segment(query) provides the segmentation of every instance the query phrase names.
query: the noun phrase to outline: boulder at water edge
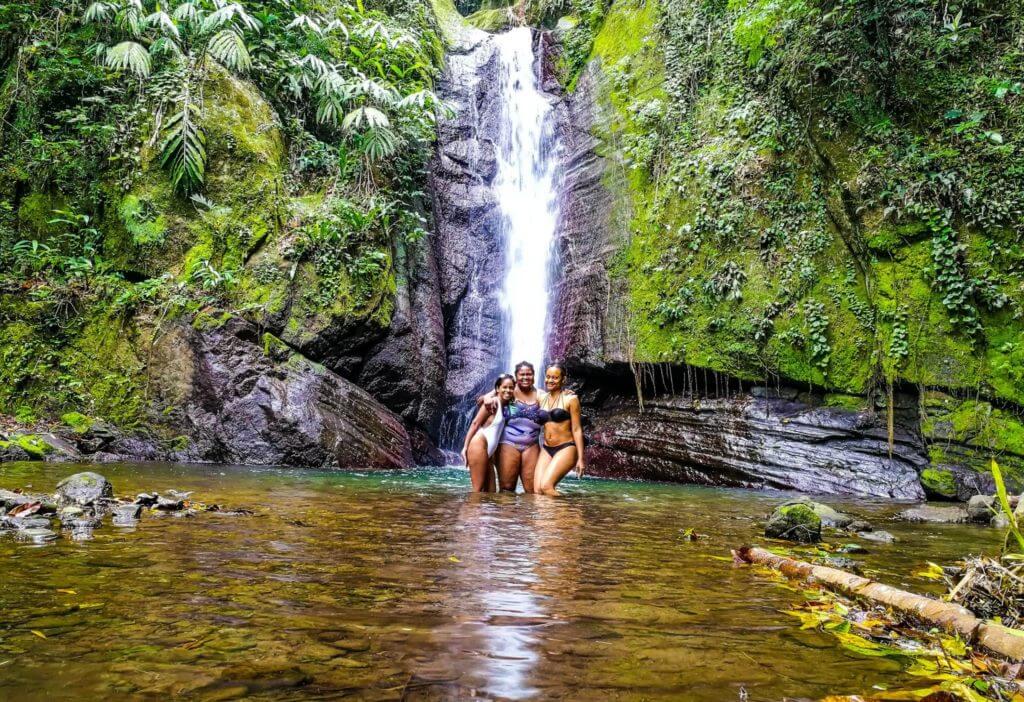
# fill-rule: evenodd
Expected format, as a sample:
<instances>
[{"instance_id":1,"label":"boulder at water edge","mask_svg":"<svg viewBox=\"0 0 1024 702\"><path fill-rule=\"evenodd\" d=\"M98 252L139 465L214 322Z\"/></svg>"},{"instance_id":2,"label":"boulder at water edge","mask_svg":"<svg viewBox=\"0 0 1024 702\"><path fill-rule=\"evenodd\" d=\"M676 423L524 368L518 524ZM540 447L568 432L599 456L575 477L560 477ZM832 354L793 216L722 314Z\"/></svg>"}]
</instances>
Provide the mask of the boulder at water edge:
<instances>
[{"instance_id":1,"label":"boulder at water edge","mask_svg":"<svg viewBox=\"0 0 1024 702\"><path fill-rule=\"evenodd\" d=\"M799 502L780 506L774 511L765 527L765 535L771 538L782 539L804 543L812 543L820 540L822 520L811 507L804 503Z\"/></svg>"},{"instance_id":2,"label":"boulder at water edge","mask_svg":"<svg viewBox=\"0 0 1024 702\"><path fill-rule=\"evenodd\" d=\"M72 505L85 506L94 504L105 498L113 498L113 488L109 481L103 476L93 472L83 472L72 475L58 483L55 494L56 499L59 505Z\"/></svg>"}]
</instances>

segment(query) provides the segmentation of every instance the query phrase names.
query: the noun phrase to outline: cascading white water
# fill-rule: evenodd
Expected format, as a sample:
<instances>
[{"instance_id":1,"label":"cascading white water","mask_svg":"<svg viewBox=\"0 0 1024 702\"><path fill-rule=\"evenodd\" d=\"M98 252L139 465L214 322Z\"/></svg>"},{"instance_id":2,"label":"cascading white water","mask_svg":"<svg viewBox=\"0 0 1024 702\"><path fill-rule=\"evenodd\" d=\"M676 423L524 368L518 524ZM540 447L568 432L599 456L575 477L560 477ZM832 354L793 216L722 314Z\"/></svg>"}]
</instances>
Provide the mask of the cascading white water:
<instances>
[{"instance_id":1,"label":"cascading white water","mask_svg":"<svg viewBox=\"0 0 1024 702\"><path fill-rule=\"evenodd\" d=\"M506 249L506 264L502 297L507 322L505 327L506 367L510 371L517 362L527 360L539 366L544 360L549 298L549 271L558 214L557 191L557 171L558 149L551 101L541 90L535 63L530 28L521 27L494 37L499 60L499 90L503 107L497 150L497 172L494 186L502 216L502 226Z\"/></svg>"}]
</instances>

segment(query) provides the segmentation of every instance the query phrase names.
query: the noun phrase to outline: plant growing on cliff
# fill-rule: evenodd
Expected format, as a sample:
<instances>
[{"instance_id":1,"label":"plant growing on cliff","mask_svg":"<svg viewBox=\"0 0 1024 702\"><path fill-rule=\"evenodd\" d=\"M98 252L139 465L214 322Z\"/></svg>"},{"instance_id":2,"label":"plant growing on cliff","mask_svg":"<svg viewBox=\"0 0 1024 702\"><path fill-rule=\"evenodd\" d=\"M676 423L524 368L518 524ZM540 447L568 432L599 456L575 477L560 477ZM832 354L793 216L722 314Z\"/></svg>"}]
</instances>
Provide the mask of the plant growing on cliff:
<instances>
[{"instance_id":1,"label":"plant growing on cliff","mask_svg":"<svg viewBox=\"0 0 1024 702\"><path fill-rule=\"evenodd\" d=\"M806 336L808 348L813 364L824 372L828 367L832 350L828 340L828 331L829 321L824 311L824 305L819 301L810 299L802 303L806 321Z\"/></svg>"},{"instance_id":2,"label":"plant growing on cliff","mask_svg":"<svg viewBox=\"0 0 1024 702\"><path fill-rule=\"evenodd\" d=\"M156 96L161 106L171 103L175 111L163 124L160 163L167 172L175 189L184 194L196 192L204 184L207 158L206 136L202 126L202 102L199 89L210 58L238 73L245 73L252 65L247 39L263 26L239 3L227 3L222 0L194 0L183 2L168 13L159 2L128 1L123 3L96 1L84 11L83 22L102 25L107 41L118 41L112 45L101 42L92 47L94 54L116 72L132 74L141 81L153 78Z\"/></svg>"}]
</instances>

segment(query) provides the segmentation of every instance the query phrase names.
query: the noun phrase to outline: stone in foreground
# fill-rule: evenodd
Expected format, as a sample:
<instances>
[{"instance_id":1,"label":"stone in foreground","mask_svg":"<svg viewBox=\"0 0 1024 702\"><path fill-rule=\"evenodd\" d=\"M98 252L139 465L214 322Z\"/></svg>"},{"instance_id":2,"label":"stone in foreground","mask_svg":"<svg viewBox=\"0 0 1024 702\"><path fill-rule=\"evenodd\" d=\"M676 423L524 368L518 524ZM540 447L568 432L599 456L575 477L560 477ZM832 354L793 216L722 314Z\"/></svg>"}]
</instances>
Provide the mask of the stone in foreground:
<instances>
[{"instance_id":1,"label":"stone in foreground","mask_svg":"<svg viewBox=\"0 0 1024 702\"><path fill-rule=\"evenodd\" d=\"M811 507L804 503L799 502L791 504L786 504L776 508L765 527L765 536L770 538L783 539L803 543L812 543L820 541L822 520Z\"/></svg>"},{"instance_id":2,"label":"stone in foreground","mask_svg":"<svg viewBox=\"0 0 1024 702\"><path fill-rule=\"evenodd\" d=\"M113 498L113 488L109 481L103 476L93 472L83 472L72 475L58 483L55 494L56 499L59 505L71 505L86 506L95 504L107 498Z\"/></svg>"}]
</instances>

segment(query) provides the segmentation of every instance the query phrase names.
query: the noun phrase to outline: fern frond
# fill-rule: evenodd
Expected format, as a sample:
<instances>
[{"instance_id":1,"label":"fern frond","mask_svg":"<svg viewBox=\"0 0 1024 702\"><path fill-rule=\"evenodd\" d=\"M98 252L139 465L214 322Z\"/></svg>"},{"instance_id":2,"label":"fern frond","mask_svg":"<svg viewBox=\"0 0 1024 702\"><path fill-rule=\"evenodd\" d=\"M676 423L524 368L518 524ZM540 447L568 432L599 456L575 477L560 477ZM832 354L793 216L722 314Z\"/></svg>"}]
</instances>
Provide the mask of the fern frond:
<instances>
[{"instance_id":1,"label":"fern frond","mask_svg":"<svg viewBox=\"0 0 1024 702\"><path fill-rule=\"evenodd\" d=\"M143 23L145 26L157 29L162 33L177 39L181 37L177 26L171 16L162 11L158 10L145 17Z\"/></svg>"},{"instance_id":2,"label":"fern frond","mask_svg":"<svg viewBox=\"0 0 1024 702\"><path fill-rule=\"evenodd\" d=\"M314 19L304 14L300 14L295 16L293 20L285 28L289 30L296 29L302 29L313 33L317 35L322 35L323 31L318 22Z\"/></svg>"},{"instance_id":3,"label":"fern frond","mask_svg":"<svg viewBox=\"0 0 1024 702\"><path fill-rule=\"evenodd\" d=\"M356 130L365 127L371 129L390 127L390 122L387 116L379 110L370 106L362 106L352 111L346 115L342 123L342 128L347 131Z\"/></svg>"},{"instance_id":4,"label":"fern frond","mask_svg":"<svg viewBox=\"0 0 1024 702\"><path fill-rule=\"evenodd\" d=\"M398 101L398 93L391 85L384 84L369 78L364 78L351 84L356 95L362 95L367 97L377 103L387 105L395 105Z\"/></svg>"},{"instance_id":5,"label":"fern frond","mask_svg":"<svg viewBox=\"0 0 1024 702\"><path fill-rule=\"evenodd\" d=\"M184 2L175 8L172 15L175 20L189 24L194 24L199 18L199 8L197 4L193 2Z\"/></svg>"},{"instance_id":6,"label":"fern frond","mask_svg":"<svg viewBox=\"0 0 1024 702\"><path fill-rule=\"evenodd\" d=\"M238 32L232 29L225 29L214 35L207 46L207 51L218 61L230 69L240 72L247 72L251 67L251 58L243 38Z\"/></svg>"},{"instance_id":7,"label":"fern frond","mask_svg":"<svg viewBox=\"0 0 1024 702\"><path fill-rule=\"evenodd\" d=\"M204 19L202 26L204 31L211 31L236 21L245 28L257 32L262 26L261 22L249 15L242 5L238 3L230 3L220 7Z\"/></svg>"},{"instance_id":8,"label":"fern frond","mask_svg":"<svg viewBox=\"0 0 1024 702\"><path fill-rule=\"evenodd\" d=\"M91 23L105 21L114 14L114 6L110 4L102 2L93 2L86 10L83 16L83 23Z\"/></svg>"},{"instance_id":9,"label":"fern frond","mask_svg":"<svg viewBox=\"0 0 1024 702\"><path fill-rule=\"evenodd\" d=\"M168 172L173 188L183 194L192 194L203 185L205 178L205 167L207 158L205 134L198 121L199 110L187 94L183 98L181 111L171 117L167 122L164 130L165 138L161 151L161 165Z\"/></svg>"},{"instance_id":10,"label":"fern frond","mask_svg":"<svg viewBox=\"0 0 1024 702\"><path fill-rule=\"evenodd\" d=\"M393 131L385 127L374 127L369 129L359 137L359 147L368 160L372 162L380 161L393 155L398 150L399 140Z\"/></svg>"},{"instance_id":11,"label":"fern frond","mask_svg":"<svg viewBox=\"0 0 1024 702\"><path fill-rule=\"evenodd\" d=\"M133 4L129 4L122 9L116 14L115 19L118 26L126 33L133 37L139 37L142 32L142 9Z\"/></svg>"},{"instance_id":12,"label":"fern frond","mask_svg":"<svg viewBox=\"0 0 1024 702\"><path fill-rule=\"evenodd\" d=\"M151 58L149 52L141 44L131 41L124 41L108 49L105 61L108 66L116 70L129 71L140 77L147 77L151 70Z\"/></svg>"},{"instance_id":13,"label":"fern frond","mask_svg":"<svg viewBox=\"0 0 1024 702\"><path fill-rule=\"evenodd\" d=\"M318 78L322 78L333 70L330 65L314 54L309 54L299 59L296 63Z\"/></svg>"},{"instance_id":14,"label":"fern frond","mask_svg":"<svg viewBox=\"0 0 1024 702\"><path fill-rule=\"evenodd\" d=\"M331 33L339 30L344 36L347 41L350 37L350 32L347 26L338 19L334 19L327 23L324 28L324 33Z\"/></svg>"}]
</instances>

